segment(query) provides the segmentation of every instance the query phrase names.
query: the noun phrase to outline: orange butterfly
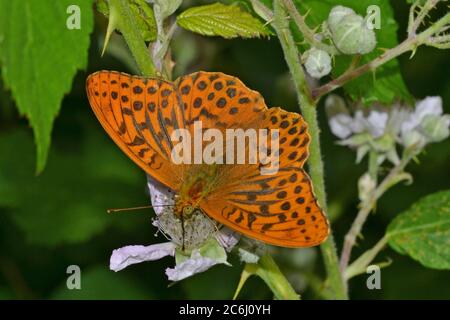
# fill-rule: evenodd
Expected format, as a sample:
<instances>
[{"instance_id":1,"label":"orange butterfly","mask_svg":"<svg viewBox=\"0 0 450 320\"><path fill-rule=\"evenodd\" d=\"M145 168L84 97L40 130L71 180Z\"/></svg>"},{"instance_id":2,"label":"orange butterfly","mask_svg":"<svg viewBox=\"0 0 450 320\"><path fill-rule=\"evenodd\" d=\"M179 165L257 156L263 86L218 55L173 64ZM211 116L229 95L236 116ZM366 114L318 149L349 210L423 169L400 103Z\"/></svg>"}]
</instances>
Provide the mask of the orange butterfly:
<instances>
[{"instance_id":1,"label":"orange butterfly","mask_svg":"<svg viewBox=\"0 0 450 320\"><path fill-rule=\"evenodd\" d=\"M299 114L287 112L279 108L268 109L259 93L248 88L237 78L220 73L199 72L181 77L172 83L161 79L140 77L112 71L100 71L89 76L87 80L87 91L90 104L101 124L118 146L138 165L148 174L177 193L174 211L181 218L189 216L195 209L199 209L218 222L248 236L270 244L287 247L306 247L318 245L325 240L329 232L329 224L314 195L310 179L302 168L308 156L309 135L307 131L307 125ZM201 121L204 129L213 128L224 132L228 128L279 129L279 147L278 151L279 169L276 174L264 175L260 173L261 164L175 164L170 156L174 146L171 138L173 131L182 128L192 133L195 121Z\"/></svg>"}]
</instances>

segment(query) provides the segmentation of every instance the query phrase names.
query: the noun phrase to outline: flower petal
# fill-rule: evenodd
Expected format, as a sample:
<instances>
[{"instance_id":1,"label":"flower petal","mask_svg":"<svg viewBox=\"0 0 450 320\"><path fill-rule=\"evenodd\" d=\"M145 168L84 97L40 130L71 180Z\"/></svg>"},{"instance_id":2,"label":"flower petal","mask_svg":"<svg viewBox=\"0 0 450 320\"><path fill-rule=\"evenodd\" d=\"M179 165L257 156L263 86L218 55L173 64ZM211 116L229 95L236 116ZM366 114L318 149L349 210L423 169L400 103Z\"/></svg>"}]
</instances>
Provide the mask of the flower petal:
<instances>
[{"instance_id":1,"label":"flower petal","mask_svg":"<svg viewBox=\"0 0 450 320\"><path fill-rule=\"evenodd\" d=\"M233 248L239 241L241 237L240 234L226 227L222 227L220 231L216 233L216 239L221 246L228 252L230 252Z\"/></svg>"},{"instance_id":2,"label":"flower petal","mask_svg":"<svg viewBox=\"0 0 450 320\"><path fill-rule=\"evenodd\" d=\"M135 264L146 261L152 261L160 259L166 256L174 256L175 252L175 244L169 242L164 243L156 244L148 246L136 245L127 246L114 250L111 256L110 261L110 269L116 272L121 270L125 268L130 265Z\"/></svg>"},{"instance_id":3,"label":"flower petal","mask_svg":"<svg viewBox=\"0 0 450 320\"><path fill-rule=\"evenodd\" d=\"M222 262L206 257L202 257L198 250L194 250L190 258L183 262L177 265L173 268L166 268L166 274L170 281L179 281L187 278L195 274L200 273L205 271L211 267Z\"/></svg>"},{"instance_id":4,"label":"flower petal","mask_svg":"<svg viewBox=\"0 0 450 320\"><path fill-rule=\"evenodd\" d=\"M338 114L329 119L329 125L333 134L337 136L338 138L343 139L344 139L350 136L352 132L351 128L351 124L353 120L349 115L345 114Z\"/></svg>"},{"instance_id":5,"label":"flower petal","mask_svg":"<svg viewBox=\"0 0 450 320\"><path fill-rule=\"evenodd\" d=\"M410 119L411 115L411 110L408 109L399 105L394 105L390 112L390 113L387 125L387 129L391 134L397 138L400 132L402 125L402 124Z\"/></svg>"},{"instance_id":6,"label":"flower petal","mask_svg":"<svg viewBox=\"0 0 450 320\"><path fill-rule=\"evenodd\" d=\"M357 110L354 115L354 119L351 124L352 131L355 133L360 133L364 132L368 125L367 121L364 116L363 112L361 110Z\"/></svg>"},{"instance_id":7,"label":"flower petal","mask_svg":"<svg viewBox=\"0 0 450 320\"><path fill-rule=\"evenodd\" d=\"M150 192L151 201L154 208L155 213L158 215L162 214L167 205L175 205L175 192L154 179L147 174L147 185Z\"/></svg>"},{"instance_id":8,"label":"flower petal","mask_svg":"<svg viewBox=\"0 0 450 320\"><path fill-rule=\"evenodd\" d=\"M371 135L375 138L377 138L383 135L385 130L388 119L388 114L384 112L375 111L371 111L368 117L367 118L367 122L368 124L367 129Z\"/></svg>"},{"instance_id":9,"label":"flower petal","mask_svg":"<svg viewBox=\"0 0 450 320\"><path fill-rule=\"evenodd\" d=\"M433 97L428 97L416 103L415 118L416 116L418 122L422 122L425 116L430 115L435 115L439 116L443 113L442 100L443 99L439 96L431 96Z\"/></svg>"}]
</instances>

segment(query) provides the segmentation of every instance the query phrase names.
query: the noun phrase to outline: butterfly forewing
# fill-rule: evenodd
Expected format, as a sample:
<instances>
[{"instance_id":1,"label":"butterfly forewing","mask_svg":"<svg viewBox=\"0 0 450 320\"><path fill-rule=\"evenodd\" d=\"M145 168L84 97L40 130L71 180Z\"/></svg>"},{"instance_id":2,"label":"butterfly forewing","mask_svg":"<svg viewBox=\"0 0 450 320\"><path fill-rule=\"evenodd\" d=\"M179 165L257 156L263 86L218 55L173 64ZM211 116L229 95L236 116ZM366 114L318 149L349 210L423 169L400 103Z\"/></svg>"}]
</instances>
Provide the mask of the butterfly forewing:
<instances>
[{"instance_id":1,"label":"butterfly forewing","mask_svg":"<svg viewBox=\"0 0 450 320\"><path fill-rule=\"evenodd\" d=\"M87 90L91 107L104 128L119 147L138 165L154 178L177 191L181 183L182 168L173 164L170 158L171 142L169 138L173 128L183 122L183 114L180 106L177 102L177 94L173 84L157 79L150 79L109 71L103 71L92 74L87 80Z\"/></svg>"}]
</instances>

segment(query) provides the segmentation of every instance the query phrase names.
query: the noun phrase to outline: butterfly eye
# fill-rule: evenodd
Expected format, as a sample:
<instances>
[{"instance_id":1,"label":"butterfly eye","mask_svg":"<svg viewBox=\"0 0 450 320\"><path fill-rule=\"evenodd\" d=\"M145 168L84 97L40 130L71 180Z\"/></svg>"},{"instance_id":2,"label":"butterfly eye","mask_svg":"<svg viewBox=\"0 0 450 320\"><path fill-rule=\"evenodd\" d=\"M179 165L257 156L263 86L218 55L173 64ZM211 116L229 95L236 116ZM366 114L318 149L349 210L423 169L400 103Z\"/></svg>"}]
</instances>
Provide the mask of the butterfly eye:
<instances>
[{"instance_id":1,"label":"butterfly eye","mask_svg":"<svg viewBox=\"0 0 450 320\"><path fill-rule=\"evenodd\" d=\"M184 207L183 210L183 214L186 215L191 215L193 213L194 209L194 207L190 205L188 205Z\"/></svg>"}]
</instances>

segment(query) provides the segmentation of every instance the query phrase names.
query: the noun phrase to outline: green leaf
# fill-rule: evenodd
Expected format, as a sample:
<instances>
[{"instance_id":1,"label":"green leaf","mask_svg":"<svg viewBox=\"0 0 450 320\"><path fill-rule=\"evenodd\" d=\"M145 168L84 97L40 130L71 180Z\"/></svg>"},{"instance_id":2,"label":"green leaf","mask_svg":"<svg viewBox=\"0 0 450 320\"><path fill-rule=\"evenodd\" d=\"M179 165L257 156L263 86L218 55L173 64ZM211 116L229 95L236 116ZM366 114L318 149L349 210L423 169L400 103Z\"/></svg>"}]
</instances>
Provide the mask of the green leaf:
<instances>
[{"instance_id":1,"label":"green leaf","mask_svg":"<svg viewBox=\"0 0 450 320\"><path fill-rule=\"evenodd\" d=\"M447 190L426 196L418 201L409 209L398 216L392 221L387 230L387 234L389 245L395 250L401 254L408 255L422 264L427 267L437 269L450 269L450 190Z\"/></svg>"},{"instance_id":2,"label":"green leaf","mask_svg":"<svg viewBox=\"0 0 450 320\"><path fill-rule=\"evenodd\" d=\"M130 6L131 12L144 41L150 42L156 40L157 34L157 27L152 7L144 0L130 0ZM108 4L106 0L98 0L96 4L97 11L110 18L110 13ZM108 32L105 38L105 47L109 38L110 34L113 30L108 26ZM116 26L113 26L112 29L115 29ZM111 21L108 22L111 24Z\"/></svg>"},{"instance_id":3,"label":"green leaf","mask_svg":"<svg viewBox=\"0 0 450 320\"><path fill-rule=\"evenodd\" d=\"M358 1L350 0L295 0L297 7L303 15L309 11L306 21L311 28L319 26L326 20L331 9L336 5L340 5L352 8L354 11L364 17L367 13L366 11L369 6L376 5L380 7L381 25L381 29L375 30L377 38L377 46L375 50L370 53L363 56L359 64L363 64L372 60L381 54L383 49L395 47L398 43L397 38L398 25L394 17L394 13L389 0L362 0ZM368 73L346 84L344 88L353 100L357 100L361 99L364 104L368 105L374 102L377 102L388 105L398 99L410 101L411 97L405 84L402 77L398 61L395 59L378 68L375 73ZM335 57L335 65L333 69L333 76L337 77L347 69L351 62L352 57L343 55L340 55ZM299 41L302 40L301 34L296 31L296 37Z\"/></svg>"},{"instance_id":4,"label":"green leaf","mask_svg":"<svg viewBox=\"0 0 450 320\"><path fill-rule=\"evenodd\" d=\"M155 10L159 10L160 15L159 15L162 19L163 20L171 15L179 8L182 3L182 0L154 0L154 2Z\"/></svg>"},{"instance_id":5,"label":"green leaf","mask_svg":"<svg viewBox=\"0 0 450 320\"><path fill-rule=\"evenodd\" d=\"M106 209L126 206L132 203L148 199L144 190L145 178L138 168L133 169L132 163L113 145L102 131L91 128L82 132L87 137L84 142L69 141L70 147L56 147L51 149L47 169L38 177L33 176L35 157L28 155L33 146L32 137L24 130L17 130L0 135L0 201L0 207L7 208L6 212L11 213L11 218L23 232L23 236L28 243L51 247L63 244L72 244L86 241L103 231L115 222L124 223L130 219L122 216L107 215ZM68 133L74 128L65 128ZM140 199L136 199L136 195L141 195ZM17 152L19 146L22 152ZM63 142L67 146L67 139Z\"/></svg>"},{"instance_id":6,"label":"green leaf","mask_svg":"<svg viewBox=\"0 0 450 320\"><path fill-rule=\"evenodd\" d=\"M246 38L252 38L271 35L269 29L264 26L262 22L236 5L225 5L218 2L213 4L189 8L177 17L178 24L185 29L202 35L211 36L220 36L227 39L239 37Z\"/></svg>"},{"instance_id":7,"label":"green leaf","mask_svg":"<svg viewBox=\"0 0 450 320\"><path fill-rule=\"evenodd\" d=\"M45 165L50 144L53 122L59 111L63 96L70 91L73 78L78 70L86 67L90 40L89 36L93 28L92 0L69 0L47 1L34 0L20 1L0 0L0 62L5 86L11 90L20 114L27 117L34 131L37 148L37 172L42 171ZM69 11L74 5L78 6L80 15L80 29L68 29L68 25L76 11Z\"/></svg>"}]
</instances>

